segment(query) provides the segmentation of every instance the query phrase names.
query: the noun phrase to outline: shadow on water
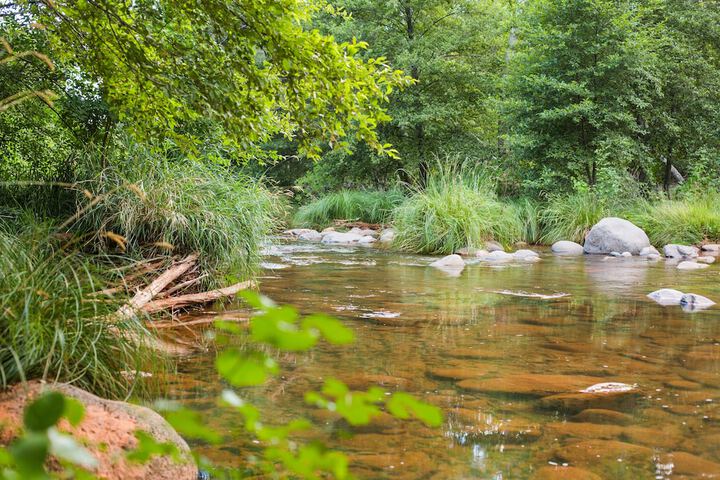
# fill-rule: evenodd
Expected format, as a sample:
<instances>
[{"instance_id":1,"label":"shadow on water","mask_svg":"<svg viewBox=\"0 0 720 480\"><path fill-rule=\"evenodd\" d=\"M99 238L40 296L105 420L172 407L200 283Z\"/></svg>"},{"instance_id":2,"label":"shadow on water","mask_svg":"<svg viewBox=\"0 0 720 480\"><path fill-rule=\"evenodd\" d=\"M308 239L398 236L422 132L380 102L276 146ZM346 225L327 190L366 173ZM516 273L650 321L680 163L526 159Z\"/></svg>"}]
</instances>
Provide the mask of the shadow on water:
<instances>
[{"instance_id":1,"label":"shadow on water","mask_svg":"<svg viewBox=\"0 0 720 480\"><path fill-rule=\"evenodd\" d=\"M360 478L454 479L475 478L508 479L544 478L613 479L720 478L720 308L687 314L678 307L660 307L645 297L647 293L667 286L720 299L720 267L684 273L663 262L603 257L560 258L545 252L540 263L497 266L473 264L456 277L426 266L433 259L362 248L325 248L313 245L277 245L270 248L261 290L276 301L295 305L304 312L327 312L340 317L357 332L357 342L349 347L322 346L307 354L281 356L285 375L248 394L279 422L305 415L319 426L304 439L319 439L347 452ZM304 406L303 392L320 386L326 377L335 377L360 390L378 383L388 390L403 389L443 408L447 419L442 429L430 429L416 422L399 422L386 415L363 427L351 429L336 417ZM195 409L204 410L212 426L226 433L239 426L240 418L215 406L215 397L223 387L214 373L212 353L189 358L173 382L173 394ZM244 457L258 448L248 437L231 435L222 447L198 447L201 453L220 463L241 468ZM580 392L594 384L617 381L637 387L629 391L602 395Z\"/></svg>"}]
</instances>

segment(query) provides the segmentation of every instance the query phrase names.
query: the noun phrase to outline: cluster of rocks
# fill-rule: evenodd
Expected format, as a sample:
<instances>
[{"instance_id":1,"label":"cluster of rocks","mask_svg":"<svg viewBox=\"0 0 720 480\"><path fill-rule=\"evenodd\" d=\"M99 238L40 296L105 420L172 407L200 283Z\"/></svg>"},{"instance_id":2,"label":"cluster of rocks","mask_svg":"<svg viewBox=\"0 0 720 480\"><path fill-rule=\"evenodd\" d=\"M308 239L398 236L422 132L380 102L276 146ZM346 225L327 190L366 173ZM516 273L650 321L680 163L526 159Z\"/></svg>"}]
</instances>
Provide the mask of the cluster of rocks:
<instances>
[{"instance_id":1,"label":"cluster of rocks","mask_svg":"<svg viewBox=\"0 0 720 480\"><path fill-rule=\"evenodd\" d=\"M693 311L705 309L715 305L715 302L703 296L695 294L682 292L674 289L665 288L650 293L647 296L659 304L665 306L679 306L688 311Z\"/></svg>"},{"instance_id":2,"label":"cluster of rocks","mask_svg":"<svg viewBox=\"0 0 720 480\"><path fill-rule=\"evenodd\" d=\"M369 245L376 242L389 243L393 241L395 236L395 231L392 229L385 229L381 231L367 228L362 229L357 227L345 232L337 231L334 227L329 227L320 232L312 229L292 229L284 231L284 235L292 239L309 242L319 242L325 244L336 244L349 245L353 244L362 245Z\"/></svg>"},{"instance_id":3,"label":"cluster of rocks","mask_svg":"<svg viewBox=\"0 0 720 480\"><path fill-rule=\"evenodd\" d=\"M495 242L486 242L486 249L466 248L462 248L455 254L448 255L431 263L430 266L440 269L449 273L460 273L469 261L474 263L478 261L491 264L502 264L510 262L532 262L539 261L540 257L537 252L527 249L519 249L511 253L505 251L501 245ZM467 261L462 257L468 257Z\"/></svg>"},{"instance_id":4,"label":"cluster of rocks","mask_svg":"<svg viewBox=\"0 0 720 480\"><path fill-rule=\"evenodd\" d=\"M552 252L558 255L569 255L600 254L612 257L628 257L639 256L651 260L658 260L662 258L661 253L651 245L647 234L641 229L628 220L612 217L608 217L595 224L586 237L584 245L569 241L559 241L553 244L551 248ZM706 268L716 260L716 256L720 255L720 244L707 244L699 248L692 246L673 244L663 246L663 253L666 259L677 262L677 268L681 270L696 270Z\"/></svg>"}]
</instances>

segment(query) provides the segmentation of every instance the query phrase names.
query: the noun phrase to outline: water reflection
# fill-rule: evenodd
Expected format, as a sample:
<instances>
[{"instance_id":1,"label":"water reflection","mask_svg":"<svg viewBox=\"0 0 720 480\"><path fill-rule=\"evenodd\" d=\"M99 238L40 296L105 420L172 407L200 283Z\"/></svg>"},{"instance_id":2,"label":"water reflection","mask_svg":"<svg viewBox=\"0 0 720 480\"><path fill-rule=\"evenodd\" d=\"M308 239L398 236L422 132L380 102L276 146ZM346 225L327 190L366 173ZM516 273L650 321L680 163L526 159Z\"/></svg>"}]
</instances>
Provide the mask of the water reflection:
<instances>
[{"instance_id":1,"label":"water reflection","mask_svg":"<svg viewBox=\"0 0 720 480\"><path fill-rule=\"evenodd\" d=\"M282 422L304 414L320 427L303 439L320 439L349 453L357 475L363 478L451 479L604 478L612 479L707 478L720 473L720 311L717 307L689 314L676 307L661 307L645 296L664 286L720 299L720 267L687 273L646 260L554 257L546 253L539 263L496 267L485 264L469 265L455 278L428 267L433 258L388 253L365 248L325 248L313 245L268 246L268 263L289 266L271 271L262 281L262 291L276 301L296 305L305 313L320 311L340 316L358 333L355 345L341 348L324 345L309 354L281 356L285 374L269 382L261 391L247 392L272 418ZM303 392L318 387L330 376L342 379L355 389L380 384L388 390L407 390L443 408L447 418L443 429L429 429L416 422L399 422L385 416L364 427L354 429L326 413L307 408L303 402ZM240 418L214 405L221 386L213 373L213 358L205 353L190 359L174 381L174 395L196 408L205 410L213 427L228 433L240 425ZM201 453L226 465L239 467L258 447L248 438L232 434L222 448L199 446ZM587 387L608 381L637 386L637 390L601 397Z\"/></svg>"}]
</instances>

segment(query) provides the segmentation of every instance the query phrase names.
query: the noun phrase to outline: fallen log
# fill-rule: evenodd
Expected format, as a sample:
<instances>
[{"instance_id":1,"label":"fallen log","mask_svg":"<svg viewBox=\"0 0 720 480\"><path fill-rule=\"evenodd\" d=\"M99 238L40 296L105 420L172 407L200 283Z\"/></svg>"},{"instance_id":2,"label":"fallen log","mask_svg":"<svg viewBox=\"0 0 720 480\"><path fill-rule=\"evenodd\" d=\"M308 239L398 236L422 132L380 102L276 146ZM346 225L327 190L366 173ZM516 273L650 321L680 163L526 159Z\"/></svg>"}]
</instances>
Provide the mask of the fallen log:
<instances>
[{"instance_id":1,"label":"fallen log","mask_svg":"<svg viewBox=\"0 0 720 480\"><path fill-rule=\"evenodd\" d=\"M207 274L203 274L198 276L174 286L160 293L155 297L158 299L165 298L170 296L174 293L181 290L185 289L199 282L204 278L208 276Z\"/></svg>"},{"instance_id":2,"label":"fallen log","mask_svg":"<svg viewBox=\"0 0 720 480\"><path fill-rule=\"evenodd\" d=\"M217 321L236 323L249 323L249 317L234 317L230 318L212 317L210 318L202 318L194 320L186 321L158 322L147 322L146 326L150 329L162 329L183 327L209 324L213 324Z\"/></svg>"},{"instance_id":3,"label":"fallen log","mask_svg":"<svg viewBox=\"0 0 720 480\"><path fill-rule=\"evenodd\" d=\"M134 316L136 311L140 310L171 283L188 271L197 261L198 255L195 253L188 256L156 278L150 285L136 293L134 297L127 304L122 306L117 312L116 317L120 319L130 318Z\"/></svg>"},{"instance_id":4,"label":"fallen log","mask_svg":"<svg viewBox=\"0 0 720 480\"><path fill-rule=\"evenodd\" d=\"M222 298L233 296L240 291L254 286L254 281L250 281L242 282L223 288L200 293L190 294L174 297L170 297L148 302L143 306L138 309L149 314L170 309L180 308L213 302Z\"/></svg>"}]
</instances>

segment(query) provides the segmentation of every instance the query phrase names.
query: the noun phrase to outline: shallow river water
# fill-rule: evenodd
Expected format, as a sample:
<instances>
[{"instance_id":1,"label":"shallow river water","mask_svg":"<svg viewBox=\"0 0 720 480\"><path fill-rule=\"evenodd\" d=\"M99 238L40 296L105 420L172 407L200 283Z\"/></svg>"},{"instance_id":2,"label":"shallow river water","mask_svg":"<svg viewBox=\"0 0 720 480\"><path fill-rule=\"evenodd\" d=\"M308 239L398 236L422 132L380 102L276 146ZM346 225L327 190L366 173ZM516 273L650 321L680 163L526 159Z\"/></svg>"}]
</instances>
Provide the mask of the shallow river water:
<instances>
[{"instance_id":1,"label":"shallow river water","mask_svg":"<svg viewBox=\"0 0 720 480\"><path fill-rule=\"evenodd\" d=\"M704 295L720 302L720 265L697 271L680 271L665 262L656 263L638 258L558 257L543 251L541 262L500 266L470 265L457 277L427 266L433 258L386 252L372 248L327 247L311 244L280 244L270 247L261 279L261 291L276 301L294 305L304 312L334 313L356 332L356 343L341 347L322 344L310 353L282 356L283 375L249 394L273 420L282 421L301 416L312 419L318 427L303 439L318 439L349 454L353 472L360 478L443 479L641 479L720 478L720 307L688 314L677 307L661 307L645 297L647 293L665 286ZM368 426L353 428L304 404L303 392L319 388L325 377L339 378L356 390L379 384L388 390L402 389L442 408L446 419L441 428L429 428L416 421L403 422L382 416ZM225 433L241 424L238 416L216 406L215 399L223 387L213 368L214 352L196 354L184 361L172 386L172 395L204 414L213 428ZM240 468L258 447L250 438L232 436L219 447L197 446L200 452L220 464ZM638 385L631 393L615 395L579 394L581 390L603 381ZM222 313L227 317L246 315L238 304Z\"/></svg>"}]
</instances>

